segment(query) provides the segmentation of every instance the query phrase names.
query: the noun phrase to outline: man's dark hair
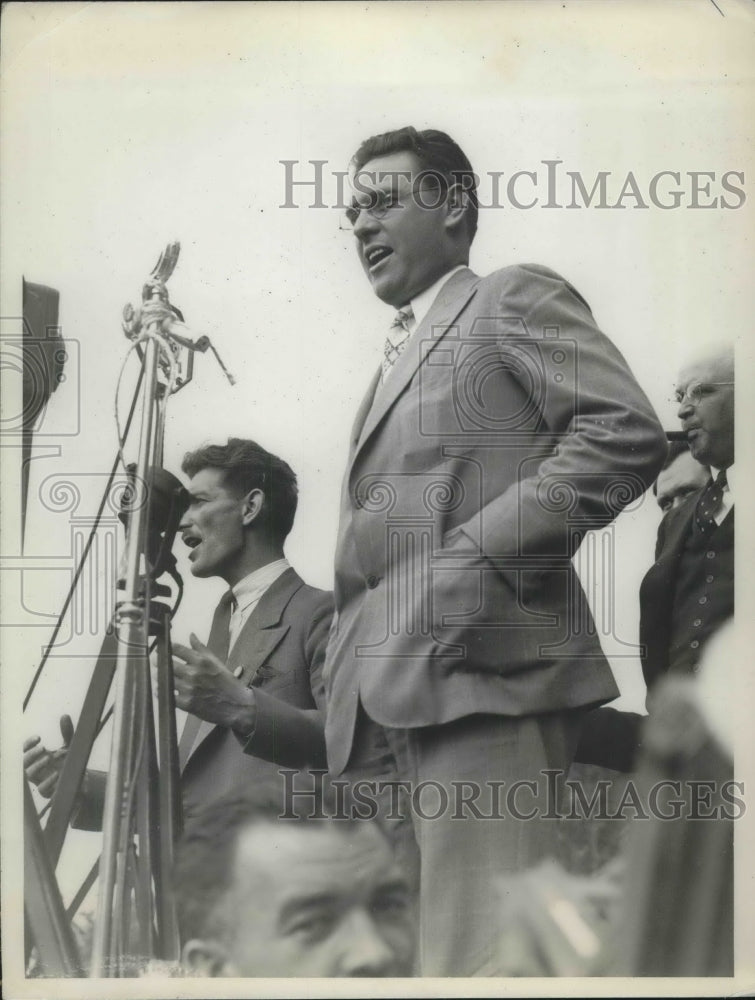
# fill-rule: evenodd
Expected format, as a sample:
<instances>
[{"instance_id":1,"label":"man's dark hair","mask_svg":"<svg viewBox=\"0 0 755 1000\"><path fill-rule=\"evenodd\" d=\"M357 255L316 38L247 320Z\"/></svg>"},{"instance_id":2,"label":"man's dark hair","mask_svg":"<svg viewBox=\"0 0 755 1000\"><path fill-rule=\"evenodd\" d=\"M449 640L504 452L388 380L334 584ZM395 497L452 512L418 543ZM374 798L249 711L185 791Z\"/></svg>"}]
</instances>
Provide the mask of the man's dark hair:
<instances>
[{"instance_id":1,"label":"man's dark hair","mask_svg":"<svg viewBox=\"0 0 755 1000\"><path fill-rule=\"evenodd\" d=\"M224 486L243 496L255 488L263 491L265 498L261 514L261 523L267 525L271 538L274 542L282 544L292 528L298 501L298 492L296 475L288 464L253 441L244 439L230 438L226 445L207 445L185 455L181 468L184 473L191 477L207 467L222 470Z\"/></svg>"},{"instance_id":2,"label":"man's dark hair","mask_svg":"<svg viewBox=\"0 0 755 1000\"><path fill-rule=\"evenodd\" d=\"M441 189L441 196L444 197L449 185L460 184L466 193L466 225L470 244L474 238L477 229L479 205L477 191L477 178L465 153L452 138L442 131L431 129L419 131L410 125L396 130L370 137L362 143L351 161L358 172L367 162L375 158L405 151L415 153L423 169L432 172Z\"/></svg>"},{"instance_id":3,"label":"man's dark hair","mask_svg":"<svg viewBox=\"0 0 755 1000\"><path fill-rule=\"evenodd\" d=\"M687 440L668 436L668 449L666 458L662 467L661 471L665 470L679 457L690 450ZM657 478L652 487L653 495L657 496Z\"/></svg>"},{"instance_id":4,"label":"man's dark hair","mask_svg":"<svg viewBox=\"0 0 755 1000\"><path fill-rule=\"evenodd\" d=\"M188 823L178 846L173 876L179 926L183 943L196 937L222 939L234 914L223 912L219 905L234 883L238 842L242 832L257 823L298 824L327 823L345 831L360 820L345 817L343 801L337 804L332 791L319 777L320 772L305 772L308 780L306 790L294 789L276 775L259 780L242 793L236 793L217 800L197 812Z\"/></svg>"}]
</instances>

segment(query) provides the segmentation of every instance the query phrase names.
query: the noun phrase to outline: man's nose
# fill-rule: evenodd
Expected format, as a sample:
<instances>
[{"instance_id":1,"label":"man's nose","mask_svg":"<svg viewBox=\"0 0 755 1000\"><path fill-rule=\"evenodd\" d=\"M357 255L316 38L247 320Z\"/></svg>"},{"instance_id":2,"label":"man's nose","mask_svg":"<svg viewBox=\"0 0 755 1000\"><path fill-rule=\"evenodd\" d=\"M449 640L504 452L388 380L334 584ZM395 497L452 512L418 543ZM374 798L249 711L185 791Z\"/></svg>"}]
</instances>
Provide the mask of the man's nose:
<instances>
[{"instance_id":1,"label":"man's nose","mask_svg":"<svg viewBox=\"0 0 755 1000\"><path fill-rule=\"evenodd\" d=\"M341 948L340 961L340 975L346 977L378 977L387 976L392 973L395 960L393 950L380 933L374 919L363 909L351 911L341 928L340 941Z\"/></svg>"},{"instance_id":2,"label":"man's nose","mask_svg":"<svg viewBox=\"0 0 755 1000\"><path fill-rule=\"evenodd\" d=\"M680 401L677 412L678 419L684 419L694 408L693 404L686 394Z\"/></svg>"},{"instance_id":3,"label":"man's nose","mask_svg":"<svg viewBox=\"0 0 755 1000\"><path fill-rule=\"evenodd\" d=\"M361 209L353 225L353 230L356 237L363 241L369 233L374 233L378 229L380 224L367 209Z\"/></svg>"}]
</instances>

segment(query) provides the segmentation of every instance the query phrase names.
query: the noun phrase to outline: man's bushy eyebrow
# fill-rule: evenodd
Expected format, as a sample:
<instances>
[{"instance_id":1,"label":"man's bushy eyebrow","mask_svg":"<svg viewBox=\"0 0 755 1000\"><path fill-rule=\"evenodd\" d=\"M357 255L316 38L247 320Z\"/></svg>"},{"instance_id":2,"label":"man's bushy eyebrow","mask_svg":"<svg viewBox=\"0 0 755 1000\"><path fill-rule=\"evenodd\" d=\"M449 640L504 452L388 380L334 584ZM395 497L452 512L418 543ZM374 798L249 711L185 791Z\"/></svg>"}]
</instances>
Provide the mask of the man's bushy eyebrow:
<instances>
[{"instance_id":1,"label":"man's bushy eyebrow","mask_svg":"<svg viewBox=\"0 0 755 1000\"><path fill-rule=\"evenodd\" d=\"M285 902L279 914L279 922L284 922L292 916L304 910L320 907L332 906L338 903L339 899L337 894L326 892L318 892L311 894L305 894L293 897Z\"/></svg>"}]
</instances>

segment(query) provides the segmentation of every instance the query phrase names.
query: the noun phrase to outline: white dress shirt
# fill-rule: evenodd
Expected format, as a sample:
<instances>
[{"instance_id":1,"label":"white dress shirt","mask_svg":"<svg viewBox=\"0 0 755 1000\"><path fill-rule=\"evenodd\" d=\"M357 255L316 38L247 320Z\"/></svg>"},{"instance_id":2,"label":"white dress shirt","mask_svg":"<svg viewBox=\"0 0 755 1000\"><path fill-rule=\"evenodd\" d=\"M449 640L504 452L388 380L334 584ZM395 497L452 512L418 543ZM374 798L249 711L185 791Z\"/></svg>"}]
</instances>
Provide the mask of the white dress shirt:
<instances>
[{"instance_id":1,"label":"white dress shirt","mask_svg":"<svg viewBox=\"0 0 755 1000\"><path fill-rule=\"evenodd\" d=\"M726 471L727 484L723 491L720 508L717 513L713 515L717 525L721 524L729 511L734 505L734 486L735 478L734 467L732 464ZM713 480L715 480L720 471L711 465L710 470Z\"/></svg>"},{"instance_id":2,"label":"white dress shirt","mask_svg":"<svg viewBox=\"0 0 755 1000\"><path fill-rule=\"evenodd\" d=\"M411 335L421 323L429 311L441 289L452 276L459 271L466 269L468 265L458 265L443 275L427 288L411 299L410 304L414 317L408 322Z\"/></svg>"},{"instance_id":3,"label":"white dress shirt","mask_svg":"<svg viewBox=\"0 0 755 1000\"><path fill-rule=\"evenodd\" d=\"M229 624L229 653L247 621L264 594L269 588L289 567L288 559L282 558L265 565L249 574L232 587L232 591L235 602Z\"/></svg>"}]
</instances>

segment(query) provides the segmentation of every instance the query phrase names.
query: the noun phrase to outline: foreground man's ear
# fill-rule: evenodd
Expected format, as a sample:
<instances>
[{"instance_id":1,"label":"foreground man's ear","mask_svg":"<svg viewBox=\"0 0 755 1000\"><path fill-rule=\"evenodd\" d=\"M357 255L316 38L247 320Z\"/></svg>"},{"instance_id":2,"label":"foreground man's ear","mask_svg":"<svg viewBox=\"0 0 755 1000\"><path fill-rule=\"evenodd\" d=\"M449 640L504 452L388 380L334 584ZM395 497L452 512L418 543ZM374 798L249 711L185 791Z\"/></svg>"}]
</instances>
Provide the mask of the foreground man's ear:
<instances>
[{"instance_id":1,"label":"foreground man's ear","mask_svg":"<svg viewBox=\"0 0 755 1000\"><path fill-rule=\"evenodd\" d=\"M191 939L182 947L181 961L185 974L190 976L205 977L219 977L232 975L230 959L226 950L220 943L212 940Z\"/></svg>"},{"instance_id":2,"label":"foreground man's ear","mask_svg":"<svg viewBox=\"0 0 755 1000\"><path fill-rule=\"evenodd\" d=\"M243 524L248 525L252 523L257 517L262 509L265 498L265 494L261 489L255 488L248 493L244 500L244 507L242 516Z\"/></svg>"}]
</instances>

